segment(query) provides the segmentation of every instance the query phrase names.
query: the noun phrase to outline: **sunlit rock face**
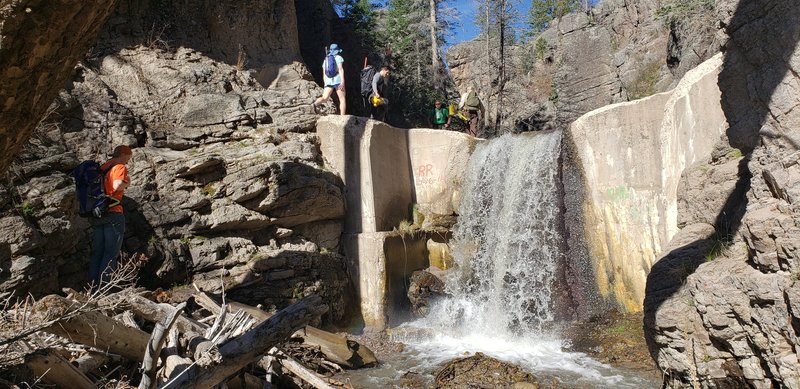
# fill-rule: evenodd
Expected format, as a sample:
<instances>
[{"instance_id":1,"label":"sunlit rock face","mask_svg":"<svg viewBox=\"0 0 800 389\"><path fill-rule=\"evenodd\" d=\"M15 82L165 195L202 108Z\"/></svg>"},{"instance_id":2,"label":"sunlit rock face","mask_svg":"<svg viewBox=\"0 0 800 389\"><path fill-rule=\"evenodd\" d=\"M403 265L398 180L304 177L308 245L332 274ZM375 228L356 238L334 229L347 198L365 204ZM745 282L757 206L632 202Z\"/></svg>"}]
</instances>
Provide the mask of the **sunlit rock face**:
<instances>
[{"instance_id":1,"label":"sunlit rock face","mask_svg":"<svg viewBox=\"0 0 800 389\"><path fill-rule=\"evenodd\" d=\"M637 99L673 88L685 73L719 52L718 30L712 4L697 1L683 6L680 17L671 18L661 13L670 6L665 2L652 0L634 1L604 0L585 12L575 12L552 21L549 28L524 43L517 42L505 48L507 59L503 101L500 110L504 127L523 131L563 128L583 114L609 104ZM447 50L447 61L456 87L461 93L473 85L492 108L487 112L491 123L497 115L499 54L498 43L492 42L488 47L484 37L480 36L473 40L455 45Z\"/></svg>"},{"instance_id":2,"label":"sunlit rock face","mask_svg":"<svg viewBox=\"0 0 800 389\"><path fill-rule=\"evenodd\" d=\"M578 258L588 254L600 295L628 311L642 310L646 277L657 256L677 231L677 192L679 180L685 168L708 157L726 127L717 80L723 58L718 55L687 74L674 90L640 100L608 106L588 113L574 122L566 133L565 148L566 164L565 171L568 223L571 234L570 251Z\"/></svg>"},{"instance_id":3,"label":"sunlit rock face","mask_svg":"<svg viewBox=\"0 0 800 389\"><path fill-rule=\"evenodd\" d=\"M724 27L724 58L719 78L722 105L728 124L726 136L703 165L695 166L682 177L678 216L682 228L653 267L648 279L645 303L645 331L652 355L665 374L665 387L798 387L800 372L797 353L800 312L798 308L798 216L795 205L800 178L796 165L800 119L798 89L800 26L795 22L800 16L800 10L792 1L717 1L718 22Z\"/></svg>"}]
</instances>

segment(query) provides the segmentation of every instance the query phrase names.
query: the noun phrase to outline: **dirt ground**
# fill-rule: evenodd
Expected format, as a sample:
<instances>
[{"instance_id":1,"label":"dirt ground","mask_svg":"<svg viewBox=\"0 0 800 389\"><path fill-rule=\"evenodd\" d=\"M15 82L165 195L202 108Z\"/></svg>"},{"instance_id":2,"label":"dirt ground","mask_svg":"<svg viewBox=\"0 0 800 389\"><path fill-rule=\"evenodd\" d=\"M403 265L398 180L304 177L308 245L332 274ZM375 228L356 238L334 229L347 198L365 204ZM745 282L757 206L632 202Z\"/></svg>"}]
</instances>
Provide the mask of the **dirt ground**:
<instances>
[{"instance_id":1,"label":"dirt ground","mask_svg":"<svg viewBox=\"0 0 800 389\"><path fill-rule=\"evenodd\" d=\"M563 332L565 338L569 340L569 345L564 348L568 351L582 352L601 362L620 368L636 371L640 374L658 378L661 374L650 355L646 343L643 330L643 313L624 314L616 312L610 312L587 320L571 323Z\"/></svg>"}]
</instances>

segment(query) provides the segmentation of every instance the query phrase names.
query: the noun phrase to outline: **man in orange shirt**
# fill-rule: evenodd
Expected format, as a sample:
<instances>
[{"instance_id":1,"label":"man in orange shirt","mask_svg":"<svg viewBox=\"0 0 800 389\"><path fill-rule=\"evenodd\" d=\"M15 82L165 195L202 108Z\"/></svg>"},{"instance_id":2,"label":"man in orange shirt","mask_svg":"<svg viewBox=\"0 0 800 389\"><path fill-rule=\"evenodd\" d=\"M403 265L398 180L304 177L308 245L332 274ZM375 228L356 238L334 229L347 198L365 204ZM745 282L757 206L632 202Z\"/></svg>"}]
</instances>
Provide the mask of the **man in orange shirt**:
<instances>
[{"instance_id":1,"label":"man in orange shirt","mask_svg":"<svg viewBox=\"0 0 800 389\"><path fill-rule=\"evenodd\" d=\"M98 219L92 219L91 223L93 227L89 277L94 290L100 286L101 281L108 281L108 276L116 267L116 263L122 244L125 227L125 220L121 202L124 191L130 183L126 165L132 157L132 149L128 146L116 146L111 158L100 167L105 172L104 183L104 193L113 199L105 215Z\"/></svg>"}]
</instances>

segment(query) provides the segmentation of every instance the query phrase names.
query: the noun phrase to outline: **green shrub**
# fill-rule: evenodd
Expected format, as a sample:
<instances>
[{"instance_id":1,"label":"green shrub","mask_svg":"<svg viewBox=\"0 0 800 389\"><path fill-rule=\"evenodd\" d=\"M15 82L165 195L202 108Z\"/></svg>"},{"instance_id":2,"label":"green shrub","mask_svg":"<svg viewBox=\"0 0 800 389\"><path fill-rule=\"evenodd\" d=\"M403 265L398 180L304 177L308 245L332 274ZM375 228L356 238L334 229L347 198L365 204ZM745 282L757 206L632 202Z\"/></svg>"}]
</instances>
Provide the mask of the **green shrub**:
<instances>
[{"instance_id":1,"label":"green shrub","mask_svg":"<svg viewBox=\"0 0 800 389\"><path fill-rule=\"evenodd\" d=\"M17 204L15 207L21 215L25 218L31 218L35 216L35 211L33 207L28 201L25 201L20 204Z\"/></svg>"},{"instance_id":2,"label":"green shrub","mask_svg":"<svg viewBox=\"0 0 800 389\"><path fill-rule=\"evenodd\" d=\"M644 67L634 81L626 86L629 100L634 100L653 95L656 91L655 87L660 75L661 62L658 60L654 60Z\"/></svg>"}]
</instances>

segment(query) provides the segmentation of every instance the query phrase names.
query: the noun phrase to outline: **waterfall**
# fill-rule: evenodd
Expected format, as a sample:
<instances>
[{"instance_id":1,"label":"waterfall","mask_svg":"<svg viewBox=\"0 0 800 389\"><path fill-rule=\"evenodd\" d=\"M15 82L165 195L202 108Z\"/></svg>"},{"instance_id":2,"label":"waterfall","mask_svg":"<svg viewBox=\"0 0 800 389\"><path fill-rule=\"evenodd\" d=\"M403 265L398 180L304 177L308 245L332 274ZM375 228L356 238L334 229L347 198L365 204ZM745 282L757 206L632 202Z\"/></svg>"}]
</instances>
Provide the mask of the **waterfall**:
<instances>
[{"instance_id":1,"label":"waterfall","mask_svg":"<svg viewBox=\"0 0 800 389\"><path fill-rule=\"evenodd\" d=\"M415 369L437 369L446 361L471 353L480 352L505 361L514 363L538 375L589 388L634 388L657 387L655 383L636 377L628 376L581 353L563 351L557 331L549 331L560 309L564 309L564 276L559 274L564 261L559 166L561 132L540 132L523 135L507 135L478 145L467 166L458 220L450 243L457 265L443 274L448 296L434 301L426 317L402 325L391 330L391 337L410 346L404 356L386 368L395 371L402 371L404 366L413 365Z\"/></svg>"},{"instance_id":2,"label":"waterfall","mask_svg":"<svg viewBox=\"0 0 800 389\"><path fill-rule=\"evenodd\" d=\"M395 331L394 339L409 344L423 360L435 364L467 352L480 352L524 366L532 371L547 372L558 371L562 377L574 374L576 382L586 377L602 377L595 362L578 353L562 352L560 338L547 330L555 318L557 283L562 280L556 275L563 258L563 238L561 234L561 197L559 184L561 132L540 132L521 135L506 135L478 145L471 157L466 170L458 220L450 243L457 266L443 273L448 296L434 301L426 317L405 324Z\"/></svg>"},{"instance_id":3,"label":"waterfall","mask_svg":"<svg viewBox=\"0 0 800 389\"><path fill-rule=\"evenodd\" d=\"M556 271L561 259L561 236L558 226L560 213L558 179L561 132L552 132L517 136L507 135L478 146L470 160L466 172L459 218L451 244L458 267L445 278L448 293L453 297L434 306L428 318L436 327L452 329L462 336L476 333L506 339L542 334L543 326L554 320L553 291Z\"/></svg>"}]
</instances>

